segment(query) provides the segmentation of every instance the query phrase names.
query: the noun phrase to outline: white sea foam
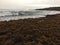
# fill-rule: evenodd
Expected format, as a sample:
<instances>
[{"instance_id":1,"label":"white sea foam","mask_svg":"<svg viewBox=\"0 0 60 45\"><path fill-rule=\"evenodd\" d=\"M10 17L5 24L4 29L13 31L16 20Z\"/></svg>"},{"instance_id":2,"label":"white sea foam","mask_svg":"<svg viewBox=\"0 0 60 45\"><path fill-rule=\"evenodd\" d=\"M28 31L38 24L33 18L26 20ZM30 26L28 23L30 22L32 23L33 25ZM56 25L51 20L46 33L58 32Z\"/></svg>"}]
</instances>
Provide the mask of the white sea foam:
<instances>
[{"instance_id":1,"label":"white sea foam","mask_svg":"<svg viewBox=\"0 0 60 45\"><path fill-rule=\"evenodd\" d=\"M19 15L18 12L20 11L14 11L16 12L12 11L0 11L0 21L4 21L15 20L22 19L33 18L46 17L48 15L56 14L60 13L60 11L55 11L43 10L30 10L28 11L21 11L19 12L23 15ZM11 13L12 12L14 13Z\"/></svg>"}]
</instances>

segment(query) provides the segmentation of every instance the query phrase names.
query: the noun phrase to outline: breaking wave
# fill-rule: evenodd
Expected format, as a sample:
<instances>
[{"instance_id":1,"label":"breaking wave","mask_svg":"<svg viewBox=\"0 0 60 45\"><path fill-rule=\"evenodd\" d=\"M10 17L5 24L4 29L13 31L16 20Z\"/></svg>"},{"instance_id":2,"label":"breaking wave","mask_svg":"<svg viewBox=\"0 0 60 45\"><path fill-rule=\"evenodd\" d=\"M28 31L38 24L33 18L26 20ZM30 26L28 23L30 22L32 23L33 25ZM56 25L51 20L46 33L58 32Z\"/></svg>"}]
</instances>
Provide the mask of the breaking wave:
<instances>
[{"instance_id":1,"label":"breaking wave","mask_svg":"<svg viewBox=\"0 0 60 45\"><path fill-rule=\"evenodd\" d=\"M56 11L44 10L34 10L22 11L13 11L5 10L1 11L0 9L0 21L4 21L7 20L5 21L13 20L24 19L29 18L33 18L46 17L48 15L56 14L60 13L60 11Z\"/></svg>"}]
</instances>

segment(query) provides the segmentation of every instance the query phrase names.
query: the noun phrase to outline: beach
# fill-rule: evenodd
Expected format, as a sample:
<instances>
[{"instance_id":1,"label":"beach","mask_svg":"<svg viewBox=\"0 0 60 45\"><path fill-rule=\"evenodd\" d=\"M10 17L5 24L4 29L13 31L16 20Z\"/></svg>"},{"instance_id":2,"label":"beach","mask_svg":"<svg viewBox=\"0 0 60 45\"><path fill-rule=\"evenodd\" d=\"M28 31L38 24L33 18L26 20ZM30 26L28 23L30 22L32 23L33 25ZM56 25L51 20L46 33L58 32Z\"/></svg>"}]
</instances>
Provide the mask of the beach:
<instances>
[{"instance_id":1,"label":"beach","mask_svg":"<svg viewBox=\"0 0 60 45\"><path fill-rule=\"evenodd\" d=\"M49 15L45 17L39 18L35 18L21 19L16 20L4 21L0 21L0 45L60 45L60 14L57 14L53 15Z\"/></svg>"}]
</instances>

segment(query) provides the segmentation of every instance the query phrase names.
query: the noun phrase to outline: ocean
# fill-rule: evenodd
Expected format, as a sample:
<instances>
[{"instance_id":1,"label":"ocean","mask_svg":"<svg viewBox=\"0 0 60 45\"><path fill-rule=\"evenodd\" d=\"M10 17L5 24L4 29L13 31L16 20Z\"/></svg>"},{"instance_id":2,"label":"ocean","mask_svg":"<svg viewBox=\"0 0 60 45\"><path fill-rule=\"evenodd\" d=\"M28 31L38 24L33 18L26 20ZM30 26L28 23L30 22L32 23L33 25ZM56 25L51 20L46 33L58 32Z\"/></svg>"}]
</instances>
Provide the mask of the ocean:
<instances>
[{"instance_id":1,"label":"ocean","mask_svg":"<svg viewBox=\"0 0 60 45\"><path fill-rule=\"evenodd\" d=\"M22 19L35 18L46 17L48 15L59 14L60 12L60 11L56 11L46 10L26 10L22 11L16 10L0 10L0 21L4 21L15 20Z\"/></svg>"}]
</instances>

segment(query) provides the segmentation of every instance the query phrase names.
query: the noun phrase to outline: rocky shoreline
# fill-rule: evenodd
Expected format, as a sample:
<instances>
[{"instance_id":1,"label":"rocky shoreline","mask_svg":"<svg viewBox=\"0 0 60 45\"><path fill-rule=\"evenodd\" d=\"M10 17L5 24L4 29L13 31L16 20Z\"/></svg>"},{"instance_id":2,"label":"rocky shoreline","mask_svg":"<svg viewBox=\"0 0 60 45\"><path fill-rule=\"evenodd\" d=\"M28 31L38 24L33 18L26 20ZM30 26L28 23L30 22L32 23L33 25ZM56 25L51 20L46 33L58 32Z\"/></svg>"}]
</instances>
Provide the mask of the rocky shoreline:
<instances>
[{"instance_id":1,"label":"rocky shoreline","mask_svg":"<svg viewBox=\"0 0 60 45\"><path fill-rule=\"evenodd\" d=\"M48 15L47 17L43 18L39 18L31 19L33 18L27 19L14 20L8 21L0 21L0 45L60 45L60 14L55 14L57 15L49 15L51 16Z\"/></svg>"}]
</instances>

